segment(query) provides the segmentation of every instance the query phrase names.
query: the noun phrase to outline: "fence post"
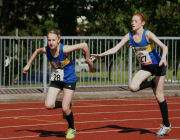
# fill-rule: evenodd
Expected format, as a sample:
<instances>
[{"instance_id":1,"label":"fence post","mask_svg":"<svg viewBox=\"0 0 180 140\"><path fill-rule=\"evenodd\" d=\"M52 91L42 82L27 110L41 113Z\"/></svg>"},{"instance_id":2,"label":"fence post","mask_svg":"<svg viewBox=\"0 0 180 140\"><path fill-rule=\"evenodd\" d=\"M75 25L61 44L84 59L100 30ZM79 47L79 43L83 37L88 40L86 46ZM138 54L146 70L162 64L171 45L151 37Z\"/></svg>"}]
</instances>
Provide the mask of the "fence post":
<instances>
[{"instance_id":1,"label":"fence post","mask_svg":"<svg viewBox=\"0 0 180 140\"><path fill-rule=\"evenodd\" d=\"M46 93L47 89L47 58L45 54L43 54L43 92ZM44 44L43 42L44 46L47 46L47 39L48 38L44 37Z\"/></svg>"},{"instance_id":2,"label":"fence post","mask_svg":"<svg viewBox=\"0 0 180 140\"><path fill-rule=\"evenodd\" d=\"M129 59L128 63L129 61L128 66L128 86L130 84L132 77L132 49L133 48L129 47L129 56L128 59Z\"/></svg>"}]
</instances>

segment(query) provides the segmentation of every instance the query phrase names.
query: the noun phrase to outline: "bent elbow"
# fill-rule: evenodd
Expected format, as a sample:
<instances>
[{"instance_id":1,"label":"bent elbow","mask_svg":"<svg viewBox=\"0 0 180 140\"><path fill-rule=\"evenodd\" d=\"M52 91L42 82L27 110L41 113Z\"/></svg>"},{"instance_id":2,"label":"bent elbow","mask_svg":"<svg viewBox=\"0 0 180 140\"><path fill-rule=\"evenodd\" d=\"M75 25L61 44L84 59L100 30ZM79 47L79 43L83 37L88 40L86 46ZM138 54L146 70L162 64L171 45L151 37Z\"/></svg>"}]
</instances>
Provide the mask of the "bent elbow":
<instances>
[{"instance_id":1,"label":"bent elbow","mask_svg":"<svg viewBox=\"0 0 180 140\"><path fill-rule=\"evenodd\" d=\"M168 47L166 46L167 54L168 52Z\"/></svg>"},{"instance_id":2,"label":"bent elbow","mask_svg":"<svg viewBox=\"0 0 180 140\"><path fill-rule=\"evenodd\" d=\"M88 50L88 46L87 43L82 43L82 48L85 52L86 51Z\"/></svg>"},{"instance_id":3,"label":"bent elbow","mask_svg":"<svg viewBox=\"0 0 180 140\"><path fill-rule=\"evenodd\" d=\"M88 44L86 43L81 43L83 44L83 48L88 48Z\"/></svg>"}]
</instances>

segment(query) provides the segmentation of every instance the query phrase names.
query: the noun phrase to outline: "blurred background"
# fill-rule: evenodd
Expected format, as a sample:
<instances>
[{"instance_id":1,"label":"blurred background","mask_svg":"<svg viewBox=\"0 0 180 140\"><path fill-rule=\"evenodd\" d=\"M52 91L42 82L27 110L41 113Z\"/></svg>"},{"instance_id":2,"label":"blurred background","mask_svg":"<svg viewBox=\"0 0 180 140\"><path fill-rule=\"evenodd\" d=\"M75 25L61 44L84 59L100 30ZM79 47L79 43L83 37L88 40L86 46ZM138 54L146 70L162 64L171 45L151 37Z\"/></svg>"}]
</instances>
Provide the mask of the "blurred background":
<instances>
[{"instance_id":1,"label":"blurred background","mask_svg":"<svg viewBox=\"0 0 180 140\"><path fill-rule=\"evenodd\" d=\"M130 24L132 15L136 12L142 12L146 16L147 20L147 28L159 36L180 36L180 0L116 0L0 0L0 35L7 36L11 36L15 35L22 36L42 36L46 35L47 31L51 29L57 28L61 30L63 36L69 36L84 35L88 36L92 35L109 36L122 36L130 30Z\"/></svg>"},{"instance_id":2,"label":"blurred background","mask_svg":"<svg viewBox=\"0 0 180 140\"><path fill-rule=\"evenodd\" d=\"M126 34L131 30L131 19L133 14L137 12L143 13L147 19L145 28L151 31L157 35L161 41L169 47L168 60L168 66L166 80L166 85L180 86L180 55L178 54L180 51L180 0L96 0L0 0L0 89L44 89L44 93L48 87L51 70L51 66L47 62L47 58L44 56L38 56L32 65L30 71L27 75L23 75L22 70L34 51L38 48L47 45L46 32L52 29L61 29L61 42L65 44L70 45L85 42L88 44L90 53L101 53L115 46L122 38ZM74 62L78 79L77 87L112 87L127 86L132 77L140 67L140 65L136 60L134 53L129 49L128 44L115 54L98 59L93 63L96 73L90 73L89 69L83 58L83 53L80 51L73 52L71 56ZM158 48L158 52L161 53L161 49Z\"/></svg>"}]
</instances>

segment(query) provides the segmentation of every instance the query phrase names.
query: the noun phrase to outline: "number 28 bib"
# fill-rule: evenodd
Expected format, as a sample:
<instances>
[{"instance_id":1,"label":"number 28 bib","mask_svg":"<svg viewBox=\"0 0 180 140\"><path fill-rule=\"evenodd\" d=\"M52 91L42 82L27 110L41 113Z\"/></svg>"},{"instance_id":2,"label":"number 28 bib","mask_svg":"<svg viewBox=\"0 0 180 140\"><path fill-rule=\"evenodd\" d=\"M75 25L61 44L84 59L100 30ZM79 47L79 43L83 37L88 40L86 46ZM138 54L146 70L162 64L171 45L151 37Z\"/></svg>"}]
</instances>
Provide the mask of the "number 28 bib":
<instances>
[{"instance_id":1,"label":"number 28 bib","mask_svg":"<svg viewBox=\"0 0 180 140\"><path fill-rule=\"evenodd\" d=\"M152 61L148 51L147 50L144 50L140 51L135 51L136 56L139 62L143 65L148 65L152 64Z\"/></svg>"},{"instance_id":2,"label":"number 28 bib","mask_svg":"<svg viewBox=\"0 0 180 140\"><path fill-rule=\"evenodd\" d=\"M56 69L52 72L51 76L50 81L63 81L64 77L64 70L62 69Z\"/></svg>"}]
</instances>

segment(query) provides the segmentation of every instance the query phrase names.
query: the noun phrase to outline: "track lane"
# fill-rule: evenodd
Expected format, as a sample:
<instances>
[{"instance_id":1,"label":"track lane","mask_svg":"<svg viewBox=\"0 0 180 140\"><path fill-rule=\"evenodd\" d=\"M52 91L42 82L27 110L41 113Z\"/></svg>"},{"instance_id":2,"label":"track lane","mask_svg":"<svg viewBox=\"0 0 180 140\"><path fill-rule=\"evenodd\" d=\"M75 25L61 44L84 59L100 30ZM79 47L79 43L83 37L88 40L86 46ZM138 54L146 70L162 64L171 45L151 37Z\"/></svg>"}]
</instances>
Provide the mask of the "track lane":
<instances>
[{"instance_id":1,"label":"track lane","mask_svg":"<svg viewBox=\"0 0 180 140\"><path fill-rule=\"evenodd\" d=\"M154 136L154 132L155 132L159 129L159 125L161 122L161 118L160 114L159 109L155 100L151 99L146 100L136 99L127 100L123 99L124 100L108 100L84 101L75 101L75 106L74 104L73 109L75 116L75 125L78 131L76 137L78 140L82 140L92 138L96 140L101 139L108 140L127 139L125 140L136 139L140 140L143 139L162 139ZM67 125L66 121L63 122L57 114L61 113L61 109L53 110L48 111L44 109L37 111L39 109L26 109L27 108L31 108L33 103L27 103L25 107L22 103L19 107L25 109L16 111L9 110L0 112L4 114L0 118L0 123L8 122L8 124L2 125L0 127L0 139L4 138L13 139L30 139L54 139L52 140L60 139L64 139L64 132L66 129ZM179 104L180 98L167 98L170 112L169 114L173 129L169 136L163 138L169 139L173 139L177 138L180 130L180 112L179 110L180 106ZM29 114L36 115L45 115L45 116L29 117L25 117L29 119L20 119L8 118L1 118L4 117L13 117L10 115L18 116L16 115L28 116ZM13 108L9 107L9 108L4 104L7 107L3 108L3 104L0 103L1 109L17 109L16 104L13 104ZM18 122L21 127L8 127L8 125L13 123L16 125ZM32 106L35 108L42 107L42 109L44 104L40 103ZM43 120L50 121L41 123L40 119ZM54 121L62 121L58 124L53 122ZM23 126L23 123L27 125L29 124L29 126ZM33 120L30 118L38 119L40 120ZM47 115L52 113L52 115L48 116ZM125 104L131 104L128 106ZM102 113L104 112L110 112L108 113Z\"/></svg>"}]
</instances>

